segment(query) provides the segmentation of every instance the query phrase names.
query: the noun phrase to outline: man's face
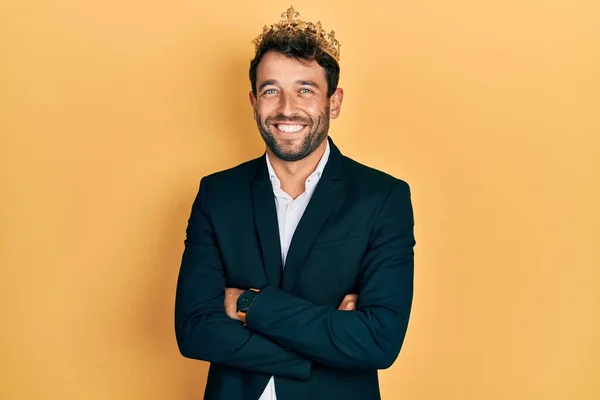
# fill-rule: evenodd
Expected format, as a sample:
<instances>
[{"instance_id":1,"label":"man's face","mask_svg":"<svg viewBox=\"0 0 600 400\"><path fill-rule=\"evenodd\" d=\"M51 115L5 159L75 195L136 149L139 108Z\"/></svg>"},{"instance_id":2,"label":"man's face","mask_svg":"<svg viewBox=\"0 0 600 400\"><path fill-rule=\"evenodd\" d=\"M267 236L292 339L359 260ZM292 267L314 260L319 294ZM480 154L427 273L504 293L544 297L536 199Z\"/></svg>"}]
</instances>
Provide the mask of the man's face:
<instances>
[{"instance_id":1,"label":"man's face","mask_svg":"<svg viewBox=\"0 0 600 400\"><path fill-rule=\"evenodd\" d=\"M327 83L324 69L315 61L308 62L296 60L274 52L269 52L262 57L257 69L257 94L250 93L250 98L258 128L267 146L275 156L284 161L296 161L304 158L313 152L326 139L329 127L329 119L338 117L343 92L339 88L331 98L327 98Z\"/></svg>"}]
</instances>

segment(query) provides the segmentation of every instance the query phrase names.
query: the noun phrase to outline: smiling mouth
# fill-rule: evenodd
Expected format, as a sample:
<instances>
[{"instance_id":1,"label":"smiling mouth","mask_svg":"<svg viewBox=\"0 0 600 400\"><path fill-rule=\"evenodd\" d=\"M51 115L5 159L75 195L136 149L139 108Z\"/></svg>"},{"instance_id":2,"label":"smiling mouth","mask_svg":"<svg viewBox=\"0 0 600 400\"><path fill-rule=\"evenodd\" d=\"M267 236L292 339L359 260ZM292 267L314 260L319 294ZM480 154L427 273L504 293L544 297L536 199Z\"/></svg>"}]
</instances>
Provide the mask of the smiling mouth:
<instances>
[{"instance_id":1,"label":"smiling mouth","mask_svg":"<svg viewBox=\"0 0 600 400\"><path fill-rule=\"evenodd\" d=\"M296 133L302 130L306 125L296 124L274 124L275 127L280 131L286 133Z\"/></svg>"}]
</instances>

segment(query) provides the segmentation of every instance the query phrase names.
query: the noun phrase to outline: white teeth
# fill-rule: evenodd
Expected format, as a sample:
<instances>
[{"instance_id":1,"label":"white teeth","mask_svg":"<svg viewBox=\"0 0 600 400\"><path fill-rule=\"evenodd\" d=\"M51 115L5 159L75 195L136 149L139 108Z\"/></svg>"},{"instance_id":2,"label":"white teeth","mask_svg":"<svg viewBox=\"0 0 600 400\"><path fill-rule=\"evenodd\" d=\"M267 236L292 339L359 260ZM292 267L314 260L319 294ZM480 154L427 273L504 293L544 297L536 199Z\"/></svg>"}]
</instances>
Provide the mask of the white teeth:
<instances>
[{"instance_id":1,"label":"white teeth","mask_svg":"<svg viewBox=\"0 0 600 400\"><path fill-rule=\"evenodd\" d=\"M276 127L280 130L287 133L294 133L299 131L304 127L301 125L293 125L281 124L277 124Z\"/></svg>"}]
</instances>

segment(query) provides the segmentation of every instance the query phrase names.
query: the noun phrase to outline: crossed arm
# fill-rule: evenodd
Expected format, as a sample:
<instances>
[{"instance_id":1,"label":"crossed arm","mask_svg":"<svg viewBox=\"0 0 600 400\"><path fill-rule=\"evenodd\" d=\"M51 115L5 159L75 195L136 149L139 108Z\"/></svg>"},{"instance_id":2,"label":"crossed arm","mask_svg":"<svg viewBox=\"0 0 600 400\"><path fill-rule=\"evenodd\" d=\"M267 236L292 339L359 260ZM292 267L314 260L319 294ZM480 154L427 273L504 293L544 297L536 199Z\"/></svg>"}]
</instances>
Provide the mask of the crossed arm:
<instances>
[{"instance_id":1,"label":"crossed arm","mask_svg":"<svg viewBox=\"0 0 600 400\"><path fill-rule=\"evenodd\" d=\"M239 320L239 316L237 314L237 301L240 296L244 291L244 290L236 288L225 288L225 295L224 306L226 314L232 319ZM347 294L342 300L337 309L344 311L354 311L356 308L357 294Z\"/></svg>"},{"instance_id":2,"label":"crossed arm","mask_svg":"<svg viewBox=\"0 0 600 400\"><path fill-rule=\"evenodd\" d=\"M224 311L225 275L206 205L207 184L204 178L192 207L178 281L175 303L175 330L177 342L182 355L189 358L198 359L252 371L306 380L310 375L311 362L306 358L293 351L289 351L261 335L247 329L239 322L228 317Z\"/></svg>"},{"instance_id":3,"label":"crossed arm","mask_svg":"<svg viewBox=\"0 0 600 400\"><path fill-rule=\"evenodd\" d=\"M319 306L273 287L264 288L254 301L248 313L246 327L225 313L225 279L206 206L206 184L201 184L199 194L192 209L178 286L176 302L176 330L179 347L184 356L229 365L248 370L308 380L312 361L333 368L365 370L388 368L398 355L407 327L412 299L413 269L413 220L409 189L405 183L399 181L390 191L381 207L374 223L368 250L361 267L359 282L359 293L355 312L347 312L328 306Z\"/></svg>"}]
</instances>

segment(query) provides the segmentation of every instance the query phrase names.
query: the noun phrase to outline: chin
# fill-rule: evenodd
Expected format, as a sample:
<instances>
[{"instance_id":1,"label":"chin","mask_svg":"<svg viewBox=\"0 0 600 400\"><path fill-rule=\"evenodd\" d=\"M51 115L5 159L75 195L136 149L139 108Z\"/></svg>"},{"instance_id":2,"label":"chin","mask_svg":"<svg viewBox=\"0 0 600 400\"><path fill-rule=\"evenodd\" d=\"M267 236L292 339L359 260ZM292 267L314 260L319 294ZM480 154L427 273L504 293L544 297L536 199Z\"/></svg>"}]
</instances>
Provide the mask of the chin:
<instances>
[{"instance_id":1,"label":"chin","mask_svg":"<svg viewBox=\"0 0 600 400\"><path fill-rule=\"evenodd\" d=\"M297 161L307 156L302 153L301 149L293 148L294 149L287 148L283 148L279 146L276 148L271 150L277 157L285 161Z\"/></svg>"},{"instance_id":2,"label":"chin","mask_svg":"<svg viewBox=\"0 0 600 400\"><path fill-rule=\"evenodd\" d=\"M275 155L281 160L288 162L294 162L299 161L305 158L308 155L293 153L294 154L287 153L279 154L279 153Z\"/></svg>"}]
</instances>

